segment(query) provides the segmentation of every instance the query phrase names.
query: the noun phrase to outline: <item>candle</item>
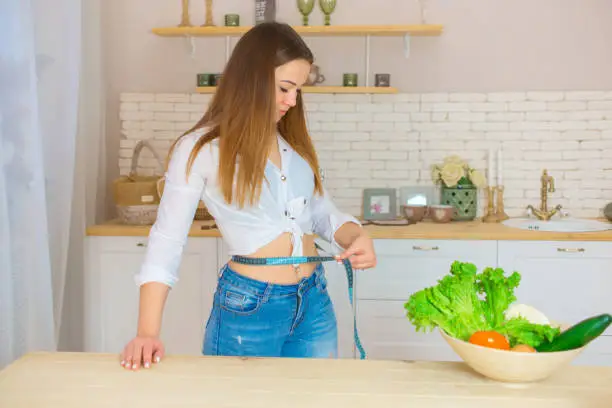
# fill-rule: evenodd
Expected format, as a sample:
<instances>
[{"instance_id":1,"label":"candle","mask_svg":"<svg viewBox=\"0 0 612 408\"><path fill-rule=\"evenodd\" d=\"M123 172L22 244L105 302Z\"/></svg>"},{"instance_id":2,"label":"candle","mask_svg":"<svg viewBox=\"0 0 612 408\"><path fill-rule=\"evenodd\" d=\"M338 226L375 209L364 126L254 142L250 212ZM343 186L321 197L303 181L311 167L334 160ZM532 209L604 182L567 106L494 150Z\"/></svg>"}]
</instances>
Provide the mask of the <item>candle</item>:
<instances>
[{"instance_id":1,"label":"candle","mask_svg":"<svg viewBox=\"0 0 612 408\"><path fill-rule=\"evenodd\" d=\"M502 169L503 165L502 158L502 150L500 149L498 150L497 163L497 185L499 186L503 186L502 175Z\"/></svg>"},{"instance_id":2,"label":"candle","mask_svg":"<svg viewBox=\"0 0 612 408\"><path fill-rule=\"evenodd\" d=\"M488 183L486 183L490 186L494 186L494 167L493 160L494 154L493 149L489 149L488 160Z\"/></svg>"}]
</instances>

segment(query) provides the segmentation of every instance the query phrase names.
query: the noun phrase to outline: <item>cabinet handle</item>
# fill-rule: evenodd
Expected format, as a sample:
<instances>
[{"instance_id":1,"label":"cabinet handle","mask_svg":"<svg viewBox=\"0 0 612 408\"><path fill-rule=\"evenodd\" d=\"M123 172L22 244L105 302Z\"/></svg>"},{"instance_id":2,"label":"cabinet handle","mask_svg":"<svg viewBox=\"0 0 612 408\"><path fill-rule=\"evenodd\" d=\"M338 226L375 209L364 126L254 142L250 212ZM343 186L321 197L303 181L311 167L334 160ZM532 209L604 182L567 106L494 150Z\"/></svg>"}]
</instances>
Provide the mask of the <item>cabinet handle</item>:
<instances>
[{"instance_id":1,"label":"cabinet handle","mask_svg":"<svg viewBox=\"0 0 612 408\"><path fill-rule=\"evenodd\" d=\"M439 247L437 246L430 247L424 246L413 246L413 250L424 251L435 251L439 249Z\"/></svg>"},{"instance_id":2,"label":"cabinet handle","mask_svg":"<svg viewBox=\"0 0 612 408\"><path fill-rule=\"evenodd\" d=\"M146 244L141 242L140 242L136 244L138 245L136 246L141 247L146 247Z\"/></svg>"},{"instance_id":3,"label":"cabinet handle","mask_svg":"<svg viewBox=\"0 0 612 408\"><path fill-rule=\"evenodd\" d=\"M557 251L560 252L585 252L585 249L583 248L557 248Z\"/></svg>"}]
</instances>

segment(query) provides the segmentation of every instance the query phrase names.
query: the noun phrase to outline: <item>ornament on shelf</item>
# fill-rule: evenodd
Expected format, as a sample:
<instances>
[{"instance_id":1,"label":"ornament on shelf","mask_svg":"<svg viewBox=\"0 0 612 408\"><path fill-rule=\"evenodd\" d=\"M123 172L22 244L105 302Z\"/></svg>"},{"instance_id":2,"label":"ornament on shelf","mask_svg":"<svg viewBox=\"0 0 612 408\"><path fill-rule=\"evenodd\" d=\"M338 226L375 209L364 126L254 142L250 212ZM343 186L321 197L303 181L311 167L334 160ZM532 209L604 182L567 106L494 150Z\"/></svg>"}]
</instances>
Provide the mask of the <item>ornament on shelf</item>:
<instances>
[{"instance_id":1,"label":"ornament on shelf","mask_svg":"<svg viewBox=\"0 0 612 408\"><path fill-rule=\"evenodd\" d=\"M263 22L272 21L276 21L276 0L255 0L255 24L259 24Z\"/></svg>"},{"instance_id":2,"label":"ornament on shelf","mask_svg":"<svg viewBox=\"0 0 612 408\"><path fill-rule=\"evenodd\" d=\"M303 23L304 27L309 25L309 16L313 10L315 2L315 0L297 0L297 2L298 8L302 16Z\"/></svg>"},{"instance_id":3,"label":"ornament on shelf","mask_svg":"<svg viewBox=\"0 0 612 408\"><path fill-rule=\"evenodd\" d=\"M420 20L420 24L427 24L428 5L429 1L430 0L417 0L418 4L419 4Z\"/></svg>"},{"instance_id":4,"label":"ornament on shelf","mask_svg":"<svg viewBox=\"0 0 612 408\"><path fill-rule=\"evenodd\" d=\"M206 11L205 18L205 23L201 26L204 27L210 27L215 26L214 22L213 21L213 9L212 11L213 4L213 0L205 0L205 9L206 7L205 13Z\"/></svg>"},{"instance_id":5,"label":"ornament on shelf","mask_svg":"<svg viewBox=\"0 0 612 408\"><path fill-rule=\"evenodd\" d=\"M336 0L319 0L319 5L325 16L324 25L329 26L330 24L330 17L333 12L334 12L337 2Z\"/></svg>"},{"instance_id":6,"label":"ornament on shelf","mask_svg":"<svg viewBox=\"0 0 612 408\"><path fill-rule=\"evenodd\" d=\"M179 27L189 27L191 26L189 13L189 0L182 0L182 10L181 21L179 25Z\"/></svg>"}]
</instances>

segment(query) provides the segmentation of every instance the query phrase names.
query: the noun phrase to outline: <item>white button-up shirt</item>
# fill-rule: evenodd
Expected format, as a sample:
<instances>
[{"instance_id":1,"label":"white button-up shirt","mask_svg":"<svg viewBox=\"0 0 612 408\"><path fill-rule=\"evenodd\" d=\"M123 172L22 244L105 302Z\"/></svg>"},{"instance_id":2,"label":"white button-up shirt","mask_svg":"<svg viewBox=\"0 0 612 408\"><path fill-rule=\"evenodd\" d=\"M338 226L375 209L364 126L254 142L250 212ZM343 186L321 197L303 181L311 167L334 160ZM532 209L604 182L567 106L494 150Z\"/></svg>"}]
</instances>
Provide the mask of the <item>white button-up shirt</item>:
<instances>
[{"instance_id":1,"label":"white button-up shirt","mask_svg":"<svg viewBox=\"0 0 612 408\"><path fill-rule=\"evenodd\" d=\"M356 218L337 209L326 192L323 196L314 193L314 175L309 165L279 134L278 139L282 165L280 169L268 159L265 169L265 178L258 204L240 209L234 204L226 204L217 181L219 154L218 144L216 140L203 147L194 162L190 175L186 178L186 165L192 149L205 130L198 130L182 138L175 148L165 176L165 184L156 221L150 230L148 247L142 268L136 277L136 282L141 285L147 282L157 281L172 286L176 283L184 245L198 204L201 199L213 217L229 250L230 255L250 255L285 232L291 233L293 247L292 256L303 256L302 239L304 234L315 234L331 243L337 251L341 249L333 237L340 226L347 222L360 223Z\"/></svg>"}]
</instances>

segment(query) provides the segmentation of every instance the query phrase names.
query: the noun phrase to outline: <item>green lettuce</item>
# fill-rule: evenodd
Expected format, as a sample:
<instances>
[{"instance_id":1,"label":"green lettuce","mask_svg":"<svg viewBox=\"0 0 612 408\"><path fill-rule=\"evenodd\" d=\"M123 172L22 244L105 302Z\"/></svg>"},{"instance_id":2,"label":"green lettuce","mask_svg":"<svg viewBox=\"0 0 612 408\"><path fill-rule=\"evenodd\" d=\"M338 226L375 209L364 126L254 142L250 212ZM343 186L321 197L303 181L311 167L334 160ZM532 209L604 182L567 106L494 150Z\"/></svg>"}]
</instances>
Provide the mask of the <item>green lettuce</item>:
<instances>
[{"instance_id":1,"label":"green lettuce","mask_svg":"<svg viewBox=\"0 0 612 408\"><path fill-rule=\"evenodd\" d=\"M495 328L501 326L505 320L505 312L508 308L516 299L514 292L519 285L521 278L519 272L514 272L508 277L504 276L504 270L500 268L496 268L486 267L483 271L477 278L477 284L479 293L484 295L484 313L489 328Z\"/></svg>"},{"instance_id":2,"label":"green lettuce","mask_svg":"<svg viewBox=\"0 0 612 408\"><path fill-rule=\"evenodd\" d=\"M509 306L516 301L515 291L521 280L521 275L516 271L506 277L503 269L487 267L480 274L474 264L455 260L450 266L450 273L438 280L436 285L421 290L412 294L404 305L407 317L417 331L427 332L438 328L455 338L468 341L473 333L479 331L496 331L506 336L512 347L517 344L525 344L535 348L544 342L552 341L559 333L559 329L551 326L531 323L522 317L506 320L505 313Z\"/></svg>"},{"instance_id":3,"label":"green lettuce","mask_svg":"<svg viewBox=\"0 0 612 408\"><path fill-rule=\"evenodd\" d=\"M518 344L525 344L530 346L536 348L545 343L549 343L560 334L560 328L544 324L535 324L522 317L516 317L504 322L495 329L500 333L507 336L511 347L513 347Z\"/></svg>"},{"instance_id":4,"label":"green lettuce","mask_svg":"<svg viewBox=\"0 0 612 408\"><path fill-rule=\"evenodd\" d=\"M418 331L427 332L439 327L451 336L462 339L466 339L475 331L487 329L487 324L484 316L483 303L478 297L478 290L476 278L478 270L474 264L455 261L451 266L450 273L439 280L437 285L422 290L413 294L405 304L408 318Z\"/></svg>"}]
</instances>

